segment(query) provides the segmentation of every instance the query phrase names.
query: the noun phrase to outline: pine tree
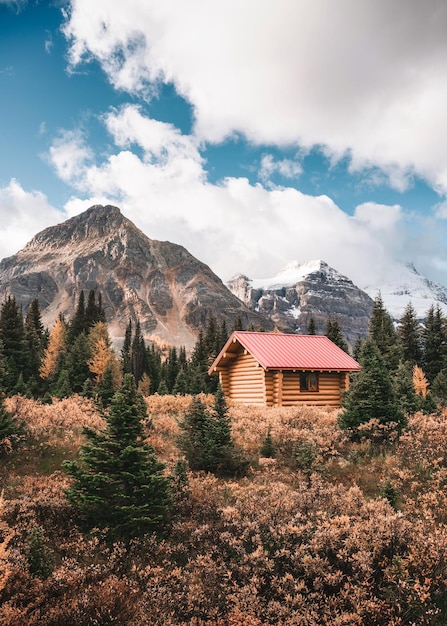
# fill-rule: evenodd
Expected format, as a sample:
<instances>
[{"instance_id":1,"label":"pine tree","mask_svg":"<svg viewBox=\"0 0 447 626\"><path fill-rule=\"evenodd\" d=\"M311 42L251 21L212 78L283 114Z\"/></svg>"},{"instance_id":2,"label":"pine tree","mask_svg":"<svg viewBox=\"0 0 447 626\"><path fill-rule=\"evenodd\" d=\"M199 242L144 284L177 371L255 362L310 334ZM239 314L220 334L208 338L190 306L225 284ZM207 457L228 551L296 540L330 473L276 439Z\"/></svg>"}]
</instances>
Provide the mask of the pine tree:
<instances>
[{"instance_id":1,"label":"pine tree","mask_svg":"<svg viewBox=\"0 0 447 626\"><path fill-rule=\"evenodd\" d=\"M132 322L130 318L126 328L123 345L121 352L121 361L122 369L124 374L131 373L131 357L132 335Z\"/></svg>"},{"instance_id":2,"label":"pine tree","mask_svg":"<svg viewBox=\"0 0 447 626\"><path fill-rule=\"evenodd\" d=\"M58 377L51 387L52 395L58 398L67 398L71 396L73 392L70 385L69 376L67 371L64 367L60 372Z\"/></svg>"},{"instance_id":3,"label":"pine tree","mask_svg":"<svg viewBox=\"0 0 447 626\"><path fill-rule=\"evenodd\" d=\"M140 322L137 321L135 332L132 342L131 349L131 371L137 383L139 382L147 369L146 352L146 348L143 336L142 337Z\"/></svg>"},{"instance_id":4,"label":"pine tree","mask_svg":"<svg viewBox=\"0 0 447 626\"><path fill-rule=\"evenodd\" d=\"M421 327L417 318L416 311L410 302L406 308L399 322L397 333L401 348L403 360L409 363L411 366L422 363L421 329Z\"/></svg>"},{"instance_id":5,"label":"pine tree","mask_svg":"<svg viewBox=\"0 0 447 626\"><path fill-rule=\"evenodd\" d=\"M353 349L353 357L358 363L361 357L361 354L364 342L360 336L358 336L355 342Z\"/></svg>"},{"instance_id":6,"label":"pine tree","mask_svg":"<svg viewBox=\"0 0 447 626\"><path fill-rule=\"evenodd\" d=\"M166 384L170 394L172 393L175 383L178 374L180 369L180 366L177 354L177 349L174 347L169 350L169 352L166 364L167 365L166 378Z\"/></svg>"},{"instance_id":7,"label":"pine tree","mask_svg":"<svg viewBox=\"0 0 447 626\"><path fill-rule=\"evenodd\" d=\"M150 380L150 393L153 394L157 391L161 378L161 355L160 350L156 348L154 344L151 344L146 350L146 360L147 366L146 370Z\"/></svg>"},{"instance_id":8,"label":"pine tree","mask_svg":"<svg viewBox=\"0 0 447 626\"><path fill-rule=\"evenodd\" d=\"M197 396L193 400L180 425L182 432L179 438L179 445L189 463L191 469L211 472L218 476L240 476L246 473L249 463L240 449L235 446L231 433L231 425L228 414L228 408L220 385L215 396L214 410L209 411Z\"/></svg>"},{"instance_id":9,"label":"pine tree","mask_svg":"<svg viewBox=\"0 0 447 626\"><path fill-rule=\"evenodd\" d=\"M447 365L446 352L446 344L445 319L439 306L431 306L425 318L422 334L423 351L422 364L423 369L429 381L433 382L437 374Z\"/></svg>"},{"instance_id":10,"label":"pine tree","mask_svg":"<svg viewBox=\"0 0 447 626\"><path fill-rule=\"evenodd\" d=\"M74 393L80 393L82 390L85 383L86 379L91 378L91 373L88 364L92 356L89 342L87 337L83 331L74 340L66 355L65 366L68 373L69 382L70 386Z\"/></svg>"},{"instance_id":11,"label":"pine tree","mask_svg":"<svg viewBox=\"0 0 447 626\"><path fill-rule=\"evenodd\" d=\"M360 436L359 427L371 420L376 420L381 424L395 424L396 429L399 433L407 422L396 398L392 385L391 379L383 358L373 339L368 338L364 344L360 361L362 369L353 382L350 390L345 397L344 409L339 418L340 427L349 431L352 439L357 440Z\"/></svg>"},{"instance_id":12,"label":"pine tree","mask_svg":"<svg viewBox=\"0 0 447 626\"><path fill-rule=\"evenodd\" d=\"M339 321L337 317L329 317L326 324L326 330L325 335L335 344L345 352L349 354L349 349L348 345L343 336Z\"/></svg>"},{"instance_id":13,"label":"pine tree","mask_svg":"<svg viewBox=\"0 0 447 626\"><path fill-rule=\"evenodd\" d=\"M434 380L431 388L433 396L440 402L444 405L447 403L447 368L443 368L437 375Z\"/></svg>"},{"instance_id":14,"label":"pine tree","mask_svg":"<svg viewBox=\"0 0 447 626\"><path fill-rule=\"evenodd\" d=\"M96 432L88 428L84 430L87 441L80 451L80 463L68 462L64 464L67 472L75 481L66 493L70 502L79 512L82 527L85 531L95 528L106 530L108 538L125 540L151 533L162 534L167 525L171 500L169 480L163 473L164 465L158 461L151 447L145 443L142 421L147 416L143 398L138 394L133 376L126 374L121 390L115 392L109 411L105 416L107 427L103 432Z\"/></svg>"},{"instance_id":15,"label":"pine tree","mask_svg":"<svg viewBox=\"0 0 447 626\"><path fill-rule=\"evenodd\" d=\"M84 291L80 291L77 307L73 318L68 325L67 340L70 345L77 336L83 332L86 333L86 327L85 304L85 298Z\"/></svg>"},{"instance_id":16,"label":"pine tree","mask_svg":"<svg viewBox=\"0 0 447 626\"><path fill-rule=\"evenodd\" d=\"M311 316L308 323L307 328L307 334L310 335L316 335L316 328L315 319Z\"/></svg>"},{"instance_id":17,"label":"pine tree","mask_svg":"<svg viewBox=\"0 0 447 626\"><path fill-rule=\"evenodd\" d=\"M393 379L393 386L397 400L402 411L406 415L412 415L420 409L420 402L415 390L412 377L408 369L408 364L401 361Z\"/></svg>"},{"instance_id":18,"label":"pine tree","mask_svg":"<svg viewBox=\"0 0 447 626\"><path fill-rule=\"evenodd\" d=\"M172 392L175 395L186 395L188 392L188 386L187 375L184 369L180 369L177 376Z\"/></svg>"},{"instance_id":19,"label":"pine tree","mask_svg":"<svg viewBox=\"0 0 447 626\"><path fill-rule=\"evenodd\" d=\"M38 300L34 299L28 309L26 314L24 328L24 338L26 347L26 351L28 356L24 374L26 381L33 377L37 379L39 372L45 346L45 331L42 323Z\"/></svg>"},{"instance_id":20,"label":"pine tree","mask_svg":"<svg viewBox=\"0 0 447 626\"><path fill-rule=\"evenodd\" d=\"M93 326L99 322L105 323L105 318L104 313L102 309L102 300L99 294L99 304L96 303L96 295L94 290L90 290L88 297L87 305L85 309L85 331L88 332Z\"/></svg>"},{"instance_id":21,"label":"pine tree","mask_svg":"<svg viewBox=\"0 0 447 626\"><path fill-rule=\"evenodd\" d=\"M375 299L370 319L369 330L369 337L373 339L383 358L386 366L390 372L394 372L397 368L401 357L394 324L392 319L385 307L380 292Z\"/></svg>"},{"instance_id":22,"label":"pine tree","mask_svg":"<svg viewBox=\"0 0 447 626\"><path fill-rule=\"evenodd\" d=\"M27 354L22 313L13 296L8 296L1 307L0 314L0 339L4 348L6 375L5 377L6 391L9 393L14 387L20 374L26 370L27 362Z\"/></svg>"}]
</instances>

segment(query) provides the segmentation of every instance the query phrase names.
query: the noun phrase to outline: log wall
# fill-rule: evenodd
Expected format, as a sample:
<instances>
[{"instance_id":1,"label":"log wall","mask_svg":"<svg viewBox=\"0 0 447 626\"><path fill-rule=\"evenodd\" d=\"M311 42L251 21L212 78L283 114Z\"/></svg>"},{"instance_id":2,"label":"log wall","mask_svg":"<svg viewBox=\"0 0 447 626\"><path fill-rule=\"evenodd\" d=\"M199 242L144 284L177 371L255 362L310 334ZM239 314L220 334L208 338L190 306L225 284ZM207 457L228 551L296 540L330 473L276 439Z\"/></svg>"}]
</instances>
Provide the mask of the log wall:
<instances>
[{"instance_id":1,"label":"log wall","mask_svg":"<svg viewBox=\"0 0 447 626\"><path fill-rule=\"evenodd\" d=\"M237 402L267 406L292 406L298 404L304 404L318 406L340 406L341 400L341 392L349 390L349 374L344 372L319 372L319 392L300 392L300 371L265 371L249 353L241 352L224 371L220 371L220 381L226 397Z\"/></svg>"},{"instance_id":2,"label":"log wall","mask_svg":"<svg viewBox=\"0 0 447 626\"><path fill-rule=\"evenodd\" d=\"M340 406L340 378L341 374L336 372L321 372L318 374L319 380L319 388L318 392L300 392L300 376L299 372L283 371L283 383L282 406L290 406L296 404L307 404L317 406Z\"/></svg>"},{"instance_id":3,"label":"log wall","mask_svg":"<svg viewBox=\"0 0 447 626\"><path fill-rule=\"evenodd\" d=\"M250 354L241 353L230 365L226 372L222 372L221 379L225 381L223 386L223 390L227 397L233 400L244 403L266 405L266 399L264 377L264 370Z\"/></svg>"}]
</instances>

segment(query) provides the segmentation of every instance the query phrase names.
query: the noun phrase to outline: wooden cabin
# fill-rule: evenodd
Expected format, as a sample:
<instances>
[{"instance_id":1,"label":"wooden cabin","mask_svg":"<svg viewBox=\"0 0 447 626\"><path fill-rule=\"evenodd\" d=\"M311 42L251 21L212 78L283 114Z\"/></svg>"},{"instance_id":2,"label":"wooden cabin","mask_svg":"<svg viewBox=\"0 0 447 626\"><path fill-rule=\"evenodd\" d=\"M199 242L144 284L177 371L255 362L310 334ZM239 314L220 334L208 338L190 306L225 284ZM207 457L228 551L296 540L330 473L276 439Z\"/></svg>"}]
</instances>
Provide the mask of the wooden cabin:
<instances>
[{"instance_id":1,"label":"wooden cabin","mask_svg":"<svg viewBox=\"0 0 447 626\"><path fill-rule=\"evenodd\" d=\"M358 363L325 336L239 331L234 331L208 371L210 375L218 373L225 396L229 399L242 403L269 406L290 406L300 404L327 406L340 406L343 392L349 390L349 374L361 370Z\"/></svg>"}]
</instances>

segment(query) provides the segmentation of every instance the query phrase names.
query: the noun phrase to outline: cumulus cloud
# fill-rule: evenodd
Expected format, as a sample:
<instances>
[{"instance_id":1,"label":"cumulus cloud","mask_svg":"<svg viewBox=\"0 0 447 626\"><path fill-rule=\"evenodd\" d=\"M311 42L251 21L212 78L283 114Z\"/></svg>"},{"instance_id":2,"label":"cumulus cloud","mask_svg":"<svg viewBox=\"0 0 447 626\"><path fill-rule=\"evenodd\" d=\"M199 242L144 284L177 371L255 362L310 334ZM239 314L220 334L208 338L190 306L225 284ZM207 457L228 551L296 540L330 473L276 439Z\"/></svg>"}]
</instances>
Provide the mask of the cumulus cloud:
<instances>
[{"instance_id":1,"label":"cumulus cloud","mask_svg":"<svg viewBox=\"0 0 447 626\"><path fill-rule=\"evenodd\" d=\"M304 260L321 258L359 282L371 273L385 271L395 251L402 216L400 207L366 204L359 207L354 216L349 216L327 196L313 197L287 187L269 189L260 183L253 185L245 178L228 178L217 184L210 184L206 174L206 164L198 151L195 138L181 133L171 125L147 118L138 107L128 105L108 113L103 119L117 150L94 165L89 158L79 159L76 168L65 167L66 159L59 156L72 152L72 137L68 132L61 135L50 155L56 156L55 165L64 175L67 181L83 189L88 199L72 199L65 208L68 215L75 215L94 203L115 204L151 238L172 241L183 245L225 280L240 270L254 278L272 275L292 259ZM88 147L84 144L80 154L90 154ZM67 148L63 145L62 136L67 139Z\"/></svg>"},{"instance_id":2,"label":"cumulus cloud","mask_svg":"<svg viewBox=\"0 0 447 626\"><path fill-rule=\"evenodd\" d=\"M48 226L61 222L66 218L65 214L58 211L50 205L45 195L37 191L25 191L17 180L12 179L7 186L0 188L0 219L2 226L0 233L0 259L9 256L15 253L20 249L38 232Z\"/></svg>"},{"instance_id":3,"label":"cumulus cloud","mask_svg":"<svg viewBox=\"0 0 447 626\"><path fill-rule=\"evenodd\" d=\"M70 184L75 187L82 189L85 170L91 163L93 158L93 152L87 145L83 133L78 129L76 130L63 130L55 140L49 150L48 159L54 167L57 174L63 181Z\"/></svg>"},{"instance_id":4,"label":"cumulus cloud","mask_svg":"<svg viewBox=\"0 0 447 626\"><path fill-rule=\"evenodd\" d=\"M189 3L179 0L161 3L157 0L96 0L72 0L70 13L65 26L65 33L70 42L70 58L72 66L91 58L99 60L114 87L149 98L159 82L173 83L178 92L193 105L196 136L205 141L218 142L234 133L240 133L255 143L277 145L324 146L335 159L349 153L354 169L377 166L387 173L390 184L404 190L414 172L443 192L447 192L447 89L445 78L447 59L447 4L442 0L434 0L428 5L415 0L381 2L366 0L360 3L349 0L279 0L275 3L256 0L237 1L197 0Z\"/></svg>"}]
</instances>

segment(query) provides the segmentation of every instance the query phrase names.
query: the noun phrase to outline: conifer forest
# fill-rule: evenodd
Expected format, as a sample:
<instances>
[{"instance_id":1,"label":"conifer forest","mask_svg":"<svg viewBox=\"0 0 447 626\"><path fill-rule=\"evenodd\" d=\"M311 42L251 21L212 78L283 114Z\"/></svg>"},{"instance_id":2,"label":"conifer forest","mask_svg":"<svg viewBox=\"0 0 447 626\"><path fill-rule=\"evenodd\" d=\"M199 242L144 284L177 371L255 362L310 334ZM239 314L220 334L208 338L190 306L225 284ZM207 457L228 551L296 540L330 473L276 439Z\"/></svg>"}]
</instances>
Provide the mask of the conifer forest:
<instances>
[{"instance_id":1,"label":"conifer forest","mask_svg":"<svg viewBox=\"0 0 447 626\"><path fill-rule=\"evenodd\" d=\"M24 312L13 297L5 298L0 311L0 626L153 626L430 625L447 624L447 322L439 307L431 307L421 322L410 303L397 323L388 313L379 294L375 300L367 336L348 346L336 317L327 319L326 336L362 364L339 408L305 406L267 407L244 405L226 400L216 376L208 376L208 369L234 329L241 329L241 319L235 319L233 329L210 317L190 355L183 346L160 347L144 339L138 319L129 320L122 348L111 343L100 293L81 293L71 319L59 317L52 328L44 328L37 299ZM306 333L316 333L311 319Z\"/></svg>"}]
</instances>

